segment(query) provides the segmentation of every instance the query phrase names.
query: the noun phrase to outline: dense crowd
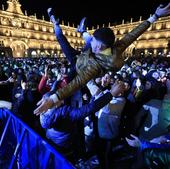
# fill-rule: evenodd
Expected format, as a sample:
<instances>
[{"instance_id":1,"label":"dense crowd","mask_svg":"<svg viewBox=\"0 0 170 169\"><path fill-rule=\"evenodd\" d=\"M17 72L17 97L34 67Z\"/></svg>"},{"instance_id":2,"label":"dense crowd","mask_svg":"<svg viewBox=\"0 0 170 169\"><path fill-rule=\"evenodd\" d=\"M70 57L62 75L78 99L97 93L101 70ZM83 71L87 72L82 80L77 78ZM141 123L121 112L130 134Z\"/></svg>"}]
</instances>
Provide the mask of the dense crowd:
<instances>
[{"instance_id":1,"label":"dense crowd","mask_svg":"<svg viewBox=\"0 0 170 169\"><path fill-rule=\"evenodd\" d=\"M145 132L150 136L142 135L140 132L144 117L139 115L141 112L146 113L143 109L143 105L154 99L160 100L162 102L169 93L170 87L170 61L164 57L153 57L149 56L144 58L131 57L123 66L120 70L115 73L108 72L104 76L97 78L89 83L88 82L89 90L86 86L77 92L70 98L65 100L62 107L58 108L57 113L58 117L47 117L43 114L39 117L34 115L33 112L37 106L37 102L43 97L43 95L51 90L55 90L68 84L68 75L70 71L70 66L64 58L61 60L57 59L37 58L39 59L25 58L16 59L12 58L1 58L0 63L0 100L4 100L12 103L11 111L21 118L36 131L42 136L47 138L57 145L57 150L64 152L73 148L76 153L77 157L74 156L74 159L85 158L89 152L92 155L98 153L102 160L102 153L106 152L106 147L110 149L113 147L113 142L117 140L116 144L121 144L125 143L124 138L129 136L131 134L137 135L148 140L158 136L167 132L168 123L165 120L166 126L163 124L157 124L153 126L151 131ZM126 85L126 90L117 97L112 97L109 103L107 102L108 96L103 96L100 101L93 104L94 100L99 98L110 90L112 85L117 81L121 81ZM162 118L169 120L168 115ZM158 125L160 125L161 130L157 129ZM156 133L154 132L153 128L157 128ZM45 117L48 119L44 121Z\"/></svg>"},{"instance_id":2,"label":"dense crowd","mask_svg":"<svg viewBox=\"0 0 170 169\"><path fill-rule=\"evenodd\" d=\"M113 168L113 160L116 155L117 150L128 151L128 144L132 147L139 147L144 153L145 162L150 167L156 164L160 168L160 164L166 168L170 166L169 149L169 114L170 70L170 62L168 57L151 56L141 57L133 56L124 61L121 56L128 46L136 40L142 33L148 29L150 25L160 17L170 15L170 4L164 7L162 5L158 7L154 14L126 35L120 40L115 41L115 37L113 31L109 28L99 28L91 35L86 31L85 24L86 18L83 18L77 31L80 32L86 43L82 51L75 50L69 43L63 33L59 24L59 20L55 18L51 9L48 9L48 13L53 24L57 40L60 45L65 58L61 59L51 58L0 58L0 94L1 104L9 109L43 137L49 141L58 151L75 165L79 159L85 160L90 156L96 155L96 163L99 163L100 168L105 169ZM135 152L134 161L132 168L144 167L139 165L138 160L141 153ZM147 151L154 149L161 151L156 152L156 160L154 151ZM165 156L164 160L161 159Z\"/></svg>"}]
</instances>

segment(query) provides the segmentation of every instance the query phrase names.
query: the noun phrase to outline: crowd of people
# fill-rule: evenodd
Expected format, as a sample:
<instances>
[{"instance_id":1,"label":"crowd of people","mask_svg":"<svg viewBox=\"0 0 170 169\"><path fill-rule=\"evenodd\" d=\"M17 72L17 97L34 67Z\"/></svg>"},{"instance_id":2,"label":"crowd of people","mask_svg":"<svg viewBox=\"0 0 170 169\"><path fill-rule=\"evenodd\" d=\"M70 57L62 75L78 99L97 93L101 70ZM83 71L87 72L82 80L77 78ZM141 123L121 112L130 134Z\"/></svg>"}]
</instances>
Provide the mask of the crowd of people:
<instances>
[{"instance_id":1,"label":"crowd of people","mask_svg":"<svg viewBox=\"0 0 170 169\"><path fill-rule=\"evenodd\" d=\"M141 127L146 119L145 112L142 106L153 100L158 100L162 103L169 103L170 81L170 60L165 57L154 57L150 56L146 57L136 56L132 56L124 62L121 56L124 50L132 43L155 21L160 17L165 16L170 14L170 3L165 7L159 6L154 15L142 23L120 40L115 42L115 38L113 32L110 28L100 28L96 30L92 36L86 30L85 24L86 18L83 18L77 31L80 32L86 43L82 51L78 51L71 47L63 33L59 24L59 20L54 17L52 9L48 9L49 16L54 25L55 34L63 52L66 57L61 59L53 58L0 58L0 100L7 101L12 103L11 111L19 117L43 137L68 159L74 164L80 159L86 159L88 156L97 155L97 159L101 168L106 169L112 168L114 154L113 149L121 143L126 149L128 144L133 147L141 147L141 149L155 148L159 148L161 152L162 148L168 148L166 152L168 155L169 146L168 136L163 135L168 135L169 129L169 119L168 114L164 114L164 121L155 125L159 132L150 131L150 135L152 139L145 138L140 131ZM169 158L160 163L167 167L170 163ZM154 137L168 138L165 141L155 141ZM151 161L147 160L146 164L152 166ZM153 146L160 143L165 145ZM142 142L138 137L146 140ZM163 108L161 112L163 115Z\"/></svg>"}]
</instances>

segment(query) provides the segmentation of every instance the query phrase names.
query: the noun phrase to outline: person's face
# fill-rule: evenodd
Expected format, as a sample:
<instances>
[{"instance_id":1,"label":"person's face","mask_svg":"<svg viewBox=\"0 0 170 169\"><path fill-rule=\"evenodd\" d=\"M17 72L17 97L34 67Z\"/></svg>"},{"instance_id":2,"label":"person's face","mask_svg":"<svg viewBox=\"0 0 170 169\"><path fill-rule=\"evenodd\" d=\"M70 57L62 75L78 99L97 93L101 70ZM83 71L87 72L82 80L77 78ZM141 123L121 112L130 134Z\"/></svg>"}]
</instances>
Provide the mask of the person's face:
<instances>
[{"instance_id":1,"label":"person's face","mask_svg":"<svg viewBox=\"0 0 170 169\"><path fill-rule=\"evenodd\" d=\"M152 87L151 82L147 81L146 81L145 86L146 91L147 90L151 89L151 85Z\"/></svg>"},{"instance_id":2,"label":"person's face","mask_svg":"<svg viewBox=\"0 0 170 169\"><path fill-rule=\"evenodd\" d=\"M16 73L12 72L12 78L16 79L15 78L17 77Z\"/></svg>"},{"instance_id":3,"label":"person's face","mask_svg":"<svg viewBox=\"0 0 170 169\"><path fill-rule=\"evenodd\" d=\"M105 87L109 85L111 81L111 78L109 74L105 74L102 78L102 86Z\"/></svg>"},{"instance_id":4,"label":"person's face","mask_svg":"<svg viewBox=\"0 0 170 169\"><path fill-rule=\"evenodd\" d=\"M66 66L65 68L64 66L60 68L61 75L62 74L66 74Z\"/></svg>"},{"instance_id":5,"label":"person's face","mask_svg":"<svg viewBox=\"0 0 170 169\"><path fill-rule=\"evenodd\" d=\"M21 74L22 72L22 70L20 69L18 69L18 74Z\"/></svg>"},{"instance_id":6,"label":"person's face","mask_svg":"<svg viewBox=\"0 0 170 169\"><path fill-rule=\"evenodd\" d=\"M35 72L36 72L36 68L32 68L32 71Z\"/></svg>"},{"instance_id":7,"label":"person's face","mask_svg":"<svg viewBox=\"0 0 170 169\"><path fill-rule=\"evenodd\" d=\"M102 43L99 41L94 37L93 37L90 43L91 43L91 48L93 53L97 54L101 51Z\"/></svg>"},{"instance_id":8,"label":"person's face","mask_svg":"<svg viewBox=\"0 0 170 169\"><path fill-rule=\"evenodd\" d=\"M122 74L123 79L124 78L128 77L127 76L127 75L124 71Z\"/></svg>"},{"instance_id":9,"label":"person's face","mask_svg":"<svg viewBox=\"0 0 170 169\"><path fill-rule=\"evenodd\" d=\"M131 88L130 87L129 83L125 82L124 81L125 91L127 91Z\"/></svg>"}]
</instances>

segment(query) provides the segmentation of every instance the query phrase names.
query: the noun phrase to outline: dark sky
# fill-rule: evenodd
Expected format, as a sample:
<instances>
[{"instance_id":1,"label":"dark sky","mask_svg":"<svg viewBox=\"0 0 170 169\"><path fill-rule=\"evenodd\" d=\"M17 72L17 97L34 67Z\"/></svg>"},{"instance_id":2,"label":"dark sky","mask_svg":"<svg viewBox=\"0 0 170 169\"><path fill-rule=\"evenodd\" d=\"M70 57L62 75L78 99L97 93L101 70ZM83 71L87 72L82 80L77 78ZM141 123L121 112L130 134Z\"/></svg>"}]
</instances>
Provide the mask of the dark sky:
<instances>
[{"instance_id":1,"label":"dark sky","mask_svg":"<svg viewBox=\"0 0 170 169\"><path fill-rule=\"evenodd\" d=\"M125 19L125 22L130 20L131 16L132 18L133 16L134 20L138 20L140 16L142 16L146 19L149 15L150 14L154 12L156 8L160 3L165 3L169 1L161 0L135 0L137 1L131 0L78 0L25 0L19 0L22 5L22 9L27 11L28 15L32 15L36 12L39 19L43 15L44 15L46 20L48 20L47 12L46 11L48 7L52 7L56 10L56 15L61 19L65 20L67 22L73 23L77 25L82 17L86 16L88 19L88 25L89 27L93 25L96 26L97 24L101 25L104 23L121 23L121 19ZM6 0L2 0L3 4L6 4Z\"/></svg>"}]
</instances>

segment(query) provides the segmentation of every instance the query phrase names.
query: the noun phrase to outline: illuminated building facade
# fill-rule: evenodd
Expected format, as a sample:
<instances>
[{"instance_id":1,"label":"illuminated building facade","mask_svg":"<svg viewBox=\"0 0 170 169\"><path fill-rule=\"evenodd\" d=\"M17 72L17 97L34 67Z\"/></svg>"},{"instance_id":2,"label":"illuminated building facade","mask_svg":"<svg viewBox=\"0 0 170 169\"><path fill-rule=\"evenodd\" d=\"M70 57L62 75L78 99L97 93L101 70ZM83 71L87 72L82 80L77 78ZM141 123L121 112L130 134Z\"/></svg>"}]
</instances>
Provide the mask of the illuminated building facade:
<instances>
[{"instance_id":1,"label":"illuminated building facade","mask_svg":"<svg viewBox=\"0 0 170 169\"><path fill-rule=\"evenodd\" d=\"M53 57L58 56L63 56L59 45L55 37L52 23L43 19L37 19L36 15L32 16L27 16L27 11L23 12L21 9L21 5L18 0L8 0L7 2L8 6L5 10L3 5L0 11L0 55L17 57L40 56L51 56ZM161 54L165 55L169 53L170 39L170 17L165 17L160 19L156 22L142 35L125 51L124 56L130 56L135 53L136 54L145 55L152 54L157 55ZM80 34L76 32L76 28L73 26L66 25L62 22L61 26L64 34L68 40L74 48L81 48L84 44L84 42L80 36ZM109 27L113 30L117 39L121 39L125 34L129 32L135 27L142 22L141 17L138 22L131 22L127 24L123 22L119 25ZM90 34L95 30L89 30Z\"/></svg>"},{"instance_id":2,"label":"illuminated building facade","mask_svg":"<svg viewBox=\"0 0 170 169\"><path fill-rule=\"evenodd\" d=\"M18 0L9 0L7 1L8 5L8 7L5 11L3 5L1 10L0 11L0 48L1 54L3 54L7 56L19 57L36 56L55 56L55 55L59 56L62 54L61 51L60 47L56 40L52 23L43 19L37 19L36 15L32 16L27 16L27 12L25 10L24 14L21 9L21 5ZM78 48L83 45L84 42L80 36L80 34L76 32L76 28L68 26L66 26L62 24L61 26L64 33L73 47Z\"/></svg>"},{"instance_id":3,"label":"illuminated building facade","mask_svg":"<svg viewBox=\"0 0 170 169\"><path fill-rule=\"evenodd\" d=\"M150 26L148 30L143 34L132 44L127 49L124 54L126 56L130 56L133 54L140 55L144 55L144 56L148 55L152 55L156 56L160 55L165 56L169 55L170 47L170 16L166 17L161 18ZM110 27L114 30L115 36L119 39L123 38L122 37L133 29L142 22L141 17L140 18L138 22L132 22L132 18L131 21L131 22L125 25L123 20L122 23L123 24L112 27Z\"/></svg>"}]
</instances>

